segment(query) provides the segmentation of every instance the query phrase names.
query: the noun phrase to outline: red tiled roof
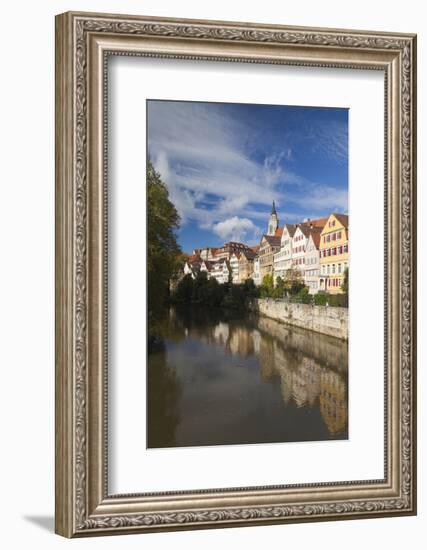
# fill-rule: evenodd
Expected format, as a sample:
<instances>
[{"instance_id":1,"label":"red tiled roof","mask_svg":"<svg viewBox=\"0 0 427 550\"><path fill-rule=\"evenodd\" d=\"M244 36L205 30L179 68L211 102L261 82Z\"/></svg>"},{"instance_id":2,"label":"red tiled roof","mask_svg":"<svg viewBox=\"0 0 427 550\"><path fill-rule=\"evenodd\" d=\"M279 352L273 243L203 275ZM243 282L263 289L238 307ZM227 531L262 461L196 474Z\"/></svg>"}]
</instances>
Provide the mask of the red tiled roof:
<instances>
[{"instance_id":1,"label":"red tiled roof","mask_svg":"<svg viewBox=\"0 0 427 550\"><path fill-rule=\"evenodd\" d=\"M275 232L275 237L281 237L283 232L284 227L282 226L283 227L278 227Z\"/></svg>"},{"instance_id":2,"label":"red tiled roof","mask_svg":"<svg viewBox=\"0 0 427 550\"><path fill-rule=\"evenodd\" d=\"M314 219L313 220L309 219L301 224L302 225L311 225L315 227L320 227L322 230L329 218L327 217L324 218Z\"/></svg>"},{"instance_id":3,"label":"red tiled roof","mask_svg":"<svg viewBox=\"0 0 427 550\"><path fill-rule=\"evenodd\" d=\"M189 256L188 260L187 260L189 264L193 264L198 263L200 264L202 261L201 257L198 255L192 255L190 256Z\"/></svg>"}]
</instances>

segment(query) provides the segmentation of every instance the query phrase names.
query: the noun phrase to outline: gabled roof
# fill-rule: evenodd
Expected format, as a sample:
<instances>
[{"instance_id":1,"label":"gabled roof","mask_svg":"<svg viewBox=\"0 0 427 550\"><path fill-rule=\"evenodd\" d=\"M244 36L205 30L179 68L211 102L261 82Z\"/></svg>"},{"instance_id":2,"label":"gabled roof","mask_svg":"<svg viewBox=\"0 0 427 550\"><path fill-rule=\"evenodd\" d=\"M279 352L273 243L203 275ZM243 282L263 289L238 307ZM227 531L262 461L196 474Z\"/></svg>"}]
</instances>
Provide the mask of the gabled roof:
<instances>
[{"instance_id":1,"label":"gabled roof","mask_svg":"<svg viewBox=\"0 0 427 550\"><path fill-rule=\"evenodd\" d=\"M313 220L309 219L305 222L302 223L307 224L314 226L315 227L320 227L322 230L325 225L329 218L330 217L325 217L323 218L315 219Z\"/></svg>"},{"instance_id":2,"label":"gabled roof","mask_svg":"<svg viewBox=\"0 0 427 550\"><path fill-rule=\"evenodd\" d=\"M277 227L276 232L275 230L275 235L273 236L277 237L281 237L283 232L284 227L283 226L281 227Z\"/></svg>"},{"instance_id":3,"label":"gabled roof","mask_svg":"<svg viewBox=\"0 0 427 550\"><path fill-rule=\"evenodd\" d=\"M315 231L317 232L312 232L311 231L309 239L311 237L316 248L317 249L319 249L321 236L321 232L319 231Z\"/></svg>"},{"instance_id":4,"label":"gabled roof","mask_svg":"<svg viewBox=\"0 0 427 550\"><path fill-rule=\"evenodd\" d=\"M332 213L333 216L343 225L346 230L348 227L349 216L346 214L342 214Z\"/></svg>"},{"instance_id":5,"label":"gabled roof","mask_svg":"<svg viewBox=\"0 0 427 550\"><path fill-rule=\"evenodd\" d=\"M186 263L186 265L188 265L191 271L195 272L199 271L202 264L202 262L191 262L191 264L188 260Z\"/></svg>"},{"instance_id":6,"label":"gabled roof","mask_svg":"<svg viewBox=\"0 0 427 550\"><path fill-rule=\"evenodd\" d=\"M308 238L311 233L319 233L320 236L320 234L322 230L322 228L318 226L314 226L310 223L304 223L299 225L299 227L303 234Z\"/></svg>"},{"instance_id":7,"label":"gabled roof","mask_svg":"<svg viewBox=\"0 0 427 550\"><path fill-rule=\"evenodd\" d=\"M204 263L206 267L209 272L213 269L214 265L218 262L207 261L209 260L205 260L201 263Z\"/></svg>"},{"instance_id":8,"label":"gabled roof","mask_svg":"<svg viewBox=\"0 0 427 550\"><path fill-rule=\"evenodd\" d=\"M304 236L308 238L310 234L311 229L310 226L309 226L302 224L298 226L298 227L303 234Z\"/></svg>"},{"instance_id":9,"label":"gabled roof","mask_svg":"<svg viewBox=\"0 0 427 550\"><path fill-rule=\"evenodd\" d=\"M256 253L251 250L246 250L240 253L240 258L244 257L243 256L247 259L251 260L255 258L257 255Z\"/></svg>"},{"instance_id":10,"label":"gabled roof","mask_svg":"<svg viewBox=\"0 0 427 550\"><path fill-rule=\"evenodd\" d=\"M295 224L285 224L285 226L291 238L294 234L297 228L297 225Z\"/></svg>"},{"instance_id":11,"label":"gabled roof","mask_svg":"<svg viewBox=\"0 0 427 550\"><path fill-rule=\"evenodd\" d=\"M263 235L263 239L265 239L270 245L271 246L280 246L281 242L281 237L279 236L277 236Z\"/></svg>"},{"instance_id":12,"label":"gabled roof","mask_svg":"<svg viewBox=\"0 0 427 550\"><path fill-rule=\"evenodd\" d=\"M200 256L201 255L195 254L188 257L187 262L190 264L197 263L201 263L202 261L202 260Z\"/></svg>"}]
</instances>

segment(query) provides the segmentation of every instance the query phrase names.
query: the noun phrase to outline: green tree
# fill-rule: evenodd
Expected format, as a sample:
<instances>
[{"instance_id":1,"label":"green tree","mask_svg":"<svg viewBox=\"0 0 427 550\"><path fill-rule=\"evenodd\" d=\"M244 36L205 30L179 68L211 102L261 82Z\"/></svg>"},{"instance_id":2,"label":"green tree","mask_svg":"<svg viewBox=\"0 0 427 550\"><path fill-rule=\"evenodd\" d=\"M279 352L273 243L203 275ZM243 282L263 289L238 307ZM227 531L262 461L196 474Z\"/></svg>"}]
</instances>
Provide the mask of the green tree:
<instances>
[{"instance_id":1,"label":"green tree","mask_svg":"<svg viewBox=\"0 0 427 550\"><path fill-rule=\"evenodd\" d=\"M207 302L208 292L208 282L207 275L206 271L202 271L197 274L195 280L194 278L193 289L192 302L194 303L203 304Z\"/></svg>"},{"instance_id":2,"label":"green tree","mask_svg":"<svg viewBox=\"0 0 427 550\"><path fill-rule=\"evenodd\" d=\"M176 239L176 232L179 227L180 220L177 210L169 198L168 190L160 175L154 168L150 160L148 160L146 177L147 191L147 266L148 288L148 310L149 320L152 329L160 317L161 311L169 294L169 281L177 267L181 252Z\"/></svg>"},{"instance_id":3,"label":"green tree","mask_svg":"<svg viewBox=\"0 0 427 550\"><path fill-rule=\"evenodd\" d=\"M312 297L309 293L309 288L306 286L305 286L299 291L298 296L301 301L301 303L308 304L312 302Z\"/></svg>"},{"instance_id":4,"label":"green tree","mask_svg":"<svg viewBox=\"0 0 427 550\"><path fill-rule=\"evenodd\" d=\"M292 269L287 270L284 282L284 287L287 292L292 296L298 294L305 286L302 278L301 273L298 269L290 268Z\"/></svg>"},{"instance_id":5,"label":"green tree","mask_svg":"<svg viewBox=\"0 0 427 550\"><path fill-rule=\"evenodd\" d=\"M258 297L259 295L259 290L256 286L253 279L249 278L244 281L243 286L246 296L251 297Z\"/></svg>"},{"instance_id":6,"label":"green tree","mask_svg":"<svg viewBox=\"0 0 427 550\"><path fill-rule=\"evenodd\" d=\"M246 305L245 301L247 296L245 295L244 286L245 285L231 284L225 292L225 294L221 304L224 308L238 310L245 309Z\"/></svg>"},{"instance_id":7,"label":"green tree","mask_svg":"<svg viewBox=\"0 0 427 550\"><path fill-rule=\"evenodd\" d=\"M190 303L192 299L193 291L193 279L191 275L187 274L181 279L177 285L173 298L176 302L181 303Z\"/></svg>"},{"instance_id":8,"label":"green tree","mask_svg":"<svg viewBox=\"0 0 427 550\"><path fill-rule=\"evenodd\" d=\"M276 283L275 287L273 291L273 297L277 299L280 299L284 297L285 289L284 282L283 280L280 276L276 278Z\"/></svg>"},{"instance_id":9,"label":"green tree","mask_svg":"<svg viewBox=\"0 0 427 550\"><path fill-rule=\"evenodd\" d=\"M207 305L212 307L216 307L220 306L224 296L224 291L223 286L219 284L217 280L212 276L207 282L207 286L206 301Z\"/></svg>"},{"instance_id":10,"label":"green tree","mask_svg":"<svg viewBox=\"0 0 427 550\"><path fill-rule=\"evenodd\" d=\"M273 276L270 274L266 274L263 278L261 286L261 296L262 298L271 297L273 296L274 287L274 283Z\"/></svg>"},{"instance_id":11,"label":"green tree","mask_svg":"<svg viewBox=\"0 0 427 550\"><path fill-rule=\"evenodd\" d=\"M343 278L343 282L341 286L341 289L343 293L348 294L349 282L349 271L347 266L344 271Z\"/></svg>"}]
</instances>

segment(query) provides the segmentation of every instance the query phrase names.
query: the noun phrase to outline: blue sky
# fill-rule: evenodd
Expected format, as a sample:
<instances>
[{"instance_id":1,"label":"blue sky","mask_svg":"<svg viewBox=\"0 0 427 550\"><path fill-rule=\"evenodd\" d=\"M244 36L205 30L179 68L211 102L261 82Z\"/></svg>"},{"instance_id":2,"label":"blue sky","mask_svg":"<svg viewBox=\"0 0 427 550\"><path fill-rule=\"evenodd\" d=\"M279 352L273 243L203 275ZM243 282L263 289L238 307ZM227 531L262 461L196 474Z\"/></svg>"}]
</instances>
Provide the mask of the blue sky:
<instances>
[{"instance_id":1,"label":"blue sky","mask_svg":"<svg viewBox=\"0 0 427 550\"><path fill-rule=\"evenodd\" d=\"M178 240L183 250L190 253L193 248L208 246L218 246L230 240L236 240L256 245L266 230L272 203L275 199L280 225L297 222L305 219L325 216L332 212L348 213L348 109L215 103L181 102L148 100L147 107L148 152L155 167L160 173L181 218Z\"/></svg>"}]
</instances>

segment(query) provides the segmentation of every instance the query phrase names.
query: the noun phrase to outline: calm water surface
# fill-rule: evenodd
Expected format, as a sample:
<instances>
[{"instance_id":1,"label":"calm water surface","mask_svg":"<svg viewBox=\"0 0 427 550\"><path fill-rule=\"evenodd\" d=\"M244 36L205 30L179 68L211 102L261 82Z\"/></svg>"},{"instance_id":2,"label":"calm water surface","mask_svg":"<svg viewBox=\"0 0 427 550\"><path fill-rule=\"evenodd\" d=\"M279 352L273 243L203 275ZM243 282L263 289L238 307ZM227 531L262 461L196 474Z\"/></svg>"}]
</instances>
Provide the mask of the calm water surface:
<instances>
[{"instance_id":1,"label":"calm water surface","mask_svg":"<svg viewBox=\"0 0 427 550\"><path fill-rule=\"evenodd\" d=\"M163 341L148 354L147 396L148 410L148 448L168 447L348 439L348 407L347 403L348 357L347 343L334 338L287 326L267 318L260 318L246 314L234 318L226 313L199 308L173 309L166 314L162 327Z\"/></svg>"}]
</instances>

